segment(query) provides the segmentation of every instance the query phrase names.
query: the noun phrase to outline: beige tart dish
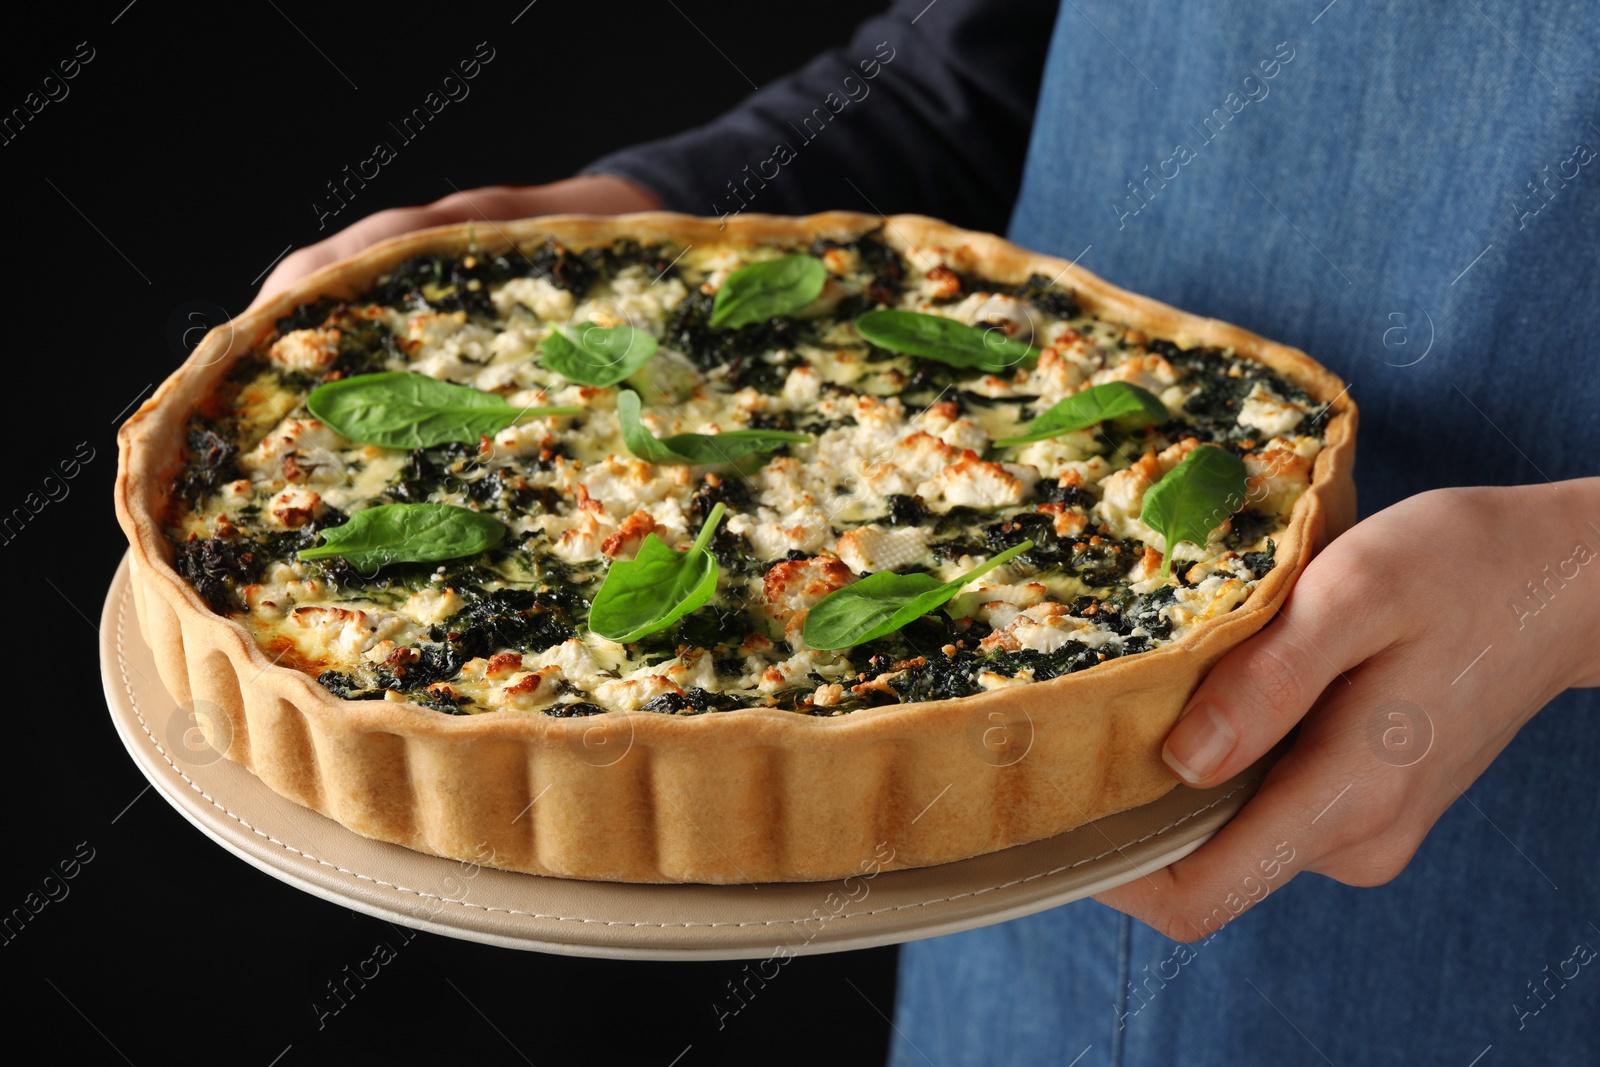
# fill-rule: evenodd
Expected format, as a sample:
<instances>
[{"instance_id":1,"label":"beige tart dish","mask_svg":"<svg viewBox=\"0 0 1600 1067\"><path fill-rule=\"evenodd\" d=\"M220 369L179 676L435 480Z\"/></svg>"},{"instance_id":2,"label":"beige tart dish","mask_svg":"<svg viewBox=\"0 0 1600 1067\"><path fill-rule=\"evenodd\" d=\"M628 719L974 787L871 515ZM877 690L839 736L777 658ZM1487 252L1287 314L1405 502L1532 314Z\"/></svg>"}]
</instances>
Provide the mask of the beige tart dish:
<instances>
[{"instance_id":1,"label":"beige tart dish","mask_svg":"<svg viewBox=\"0 0 1600 1067\"><path fill-rule=\"evenodd\" d=\"M805 881L852 875L892 845L892 868L934 865L1035 841L1158 798L1177 785L1158 753L1186 700L1218 658L1269 622L1316 548L1354 522L1354 409L1340 381L1301 352L1117 289L1073 264L923 217L849 214L709 220L655 212L618 218L560 217L442 228L394 239L319 273L212 333L122 428L116 496L141 628L174 699L195 709L209 741L280 794L373 839L533 874L637 882Z\"/></svg>"}]
</instances>

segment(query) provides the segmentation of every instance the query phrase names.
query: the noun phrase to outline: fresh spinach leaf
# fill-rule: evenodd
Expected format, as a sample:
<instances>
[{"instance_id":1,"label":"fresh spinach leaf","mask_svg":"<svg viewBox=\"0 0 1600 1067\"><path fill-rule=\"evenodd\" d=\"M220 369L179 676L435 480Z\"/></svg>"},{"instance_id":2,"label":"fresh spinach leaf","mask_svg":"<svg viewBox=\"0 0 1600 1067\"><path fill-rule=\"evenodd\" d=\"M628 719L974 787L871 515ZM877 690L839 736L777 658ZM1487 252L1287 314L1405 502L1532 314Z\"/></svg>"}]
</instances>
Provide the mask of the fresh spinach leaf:
<instances>
[{"instance_id":1,"label":"fresh spinach leaf","mask_svg":"<svg viewBox=\"0 0 1600 1067\"><path fill-rule=\"evenodd\" d=\"M796 312L817 298L825 285L828 271L820 260L808 255L797 254L752 264L729 274L716 294L708 324L714 328L731 329Z\"/></svg>"},{"instance_id":2,"label":"fresh spinach leaf","mask_svg":"<svg viewBox=\"0 0 1600 1067\"><path fill-rule=\"evenodd\" d=\"M634 559L613 562L590 608L589 629L598 635L624 644L663 629L707 603L716 592L720 568L708 546L727 508L720 502L715 505L690 548L685 553L674 550L652 533L647 535Z\"/></svg>"},{"instance_id":3,"label":"fresh spinach leaf","mask_svg":"<svg viewBox=\"0 0 1600 1067\"><path fill-rule=\"evenodd\" d=\"M320 385L305 401L311 414L345 437L355 442L405 449L427 448L450 442L476 443L482 435L492 435L522 417L582 413L579 407L516 408L499 395L409 372L382 372L349 377Z\"/></svg>"},{"instance_id":4,"label":"fresh spinach leaf","mask_svg":"<svg viewBox=\"0 0 1600 1067\"><path fill-rule=\"evenodd\" d=\"M394 562L434 562L478 554L500 543L507 529L493 517L452 505L433 503L380 505L355 512L345 524L322 530L323 544L298 551L300 561L340 557L361 570L375 569Z\"/></svg>"},{"instance_id":5,"label":"fresh spinach leaf","mask_svg":"<svg viewBox=\"0 0 1600 1067\"><path fill-rule=\"evenodd\" d=\"M573 382L602 387L612 386L630 377L651 359L658 347L656 339L647 332L627 325L613 327L581 326L571 330L557 328L541 343L539 364Z\"/></svg>"},{"instance_id":6,"label":"fresh spinach leaf","mask_svg":"<svg viewBox=\"0 0 1600 1067\"><path fill-rule=\"evenodd\" d=\"M851 647L891 634L948 602L966 585L1032 547L1032 540L1024 540L950 582L942 582L927 573L897 574L889 571L873 574L829 594L808 611L802 633L806 646L830 650Z\"/></svg>"},{"instance_id":7,"label":"fresh spinach leaf","mask_svg":"<svg viewBox=\"0 0 1600 1067\"><path fill-rule=\"evenodd\" d=\"M1193 450L1185 459L1145 492L1140 520L1163 535L1166 544L1161 573L1162 580L1168 579L1174 550L1179 542L1187 541L1204 548L1212 531L1246 503L1247 473L1244 463L1234 454L1212 445L1203 445Z\"/></svg>"},{"instance_id":8,"label":"fresh spinach leaf","mask_svg":"<svg viewBox=\"0 0 1600 1067\"><path fill-rule=\"evenodd\" d=\"M1032 346L1006 336L999 328L968 325L943 316L896 309L879 309L866 312L855 320L855 327L862 337L877 346L894 352L921 357L961 368L972 368L995 372L1007 370L1039 354Z\"/></svg>"},{"instance_id":9,"label":"fresh spinach leaf","mask_svg":"<svg viewBox=\"0 0 1600 1067\"><path fill-rule=\"evenodd\" d=\"M1064 398L1031 422L1025 434L996 440L995 447L1005 447L1044 440L1111 420L1130 425L1146 425L1164 422L1171 417L1162 402L1153 394L1138 386L1118 381L1094 386Z\"/></svg>"},{"instance_id":10,"label":"fresh spinach leaf","mask_svg":"<svg viewBox=\"0 0 1600 1067\"><path fill-rule=\"evenodd\" d=\"M630 390L620 390L617 401L617 413L624 444L634 455L649 462L701 464L730 463L746 455L771 452L790 443L806 443L812 439L807 434L784 431L758 430L741 430L711 435L687 433L657 439L640 420L641 403L638 394Z\"/></svg>"}]
</instances>

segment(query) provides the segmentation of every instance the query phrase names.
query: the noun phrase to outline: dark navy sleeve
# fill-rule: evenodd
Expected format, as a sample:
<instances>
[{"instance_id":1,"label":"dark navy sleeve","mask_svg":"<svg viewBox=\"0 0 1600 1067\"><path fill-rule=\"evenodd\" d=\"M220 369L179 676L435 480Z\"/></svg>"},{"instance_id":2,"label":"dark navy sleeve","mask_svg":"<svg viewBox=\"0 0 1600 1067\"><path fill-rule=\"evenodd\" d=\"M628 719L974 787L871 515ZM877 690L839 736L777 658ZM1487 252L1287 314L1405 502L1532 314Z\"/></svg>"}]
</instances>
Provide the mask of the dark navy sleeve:
<instances>
[{"instance_id":1,"label":"dark navy sleeve","mask_svg":"<svg viewBox=\"0 0 1600 1067\"><path fill-rule=\"evenodd\" d=\"M584 167L584 173L606 173L628 178L660 195L665 208L700 215L725 216L742 212L803 213L832 209L925 213L984 230L1003 231L1018 189L1047 48L1058 4L1051 0L909 0L862 24L848 45L825 52L798 71L763 88L711 123L672 137L620 150Z\"/></svg>"}]
</instances>

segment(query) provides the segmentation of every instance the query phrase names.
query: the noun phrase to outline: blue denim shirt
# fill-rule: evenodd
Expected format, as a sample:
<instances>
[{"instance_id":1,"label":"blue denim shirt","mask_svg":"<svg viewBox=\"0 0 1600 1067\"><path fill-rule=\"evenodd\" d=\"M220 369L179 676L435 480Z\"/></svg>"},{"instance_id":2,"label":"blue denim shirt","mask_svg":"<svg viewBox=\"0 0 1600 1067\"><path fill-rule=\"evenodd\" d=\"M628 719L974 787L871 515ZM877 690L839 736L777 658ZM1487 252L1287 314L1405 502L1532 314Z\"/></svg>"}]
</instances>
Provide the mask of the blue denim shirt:
<instances>
[{"instance_id":1,"label":"blue denim shirt","mask_svg":"<svg viewBox=\"0 0 1600 1067\"><path fill-rule=\"evenodd\" d=\"M1303 348L1345 378L1362 412L1358 484L1365 513L1430 487L1560 479L1600 473L1600 127L1600 13L1590 5L1495 2L1286 4L1255 1L1224 5L1135 3L1066 7L1057 25L1010 237L1067 256L1119 285Z\"/></svg>"},{"instance_id":2,"label":"blue denim shirt","mask_svg":"<svg viewBox=\"0 0 1600 1067\"><path fill-rule=\"evenodd\" d=\"M1430 487L1556 480L1600 473L1600 29L1593 5L1463 0L1459 3L1228 3L1065 4L1055 29L1010 237L1073 258L1118 284L1303 348L1344 377L1362 411L1357 478L1363 515ZM1004 927L909 948L903 958L900 1029L951 1063L1058 1062L1228 1064L1387 1062L1419 1064L1600 1063L1600 896L1596 884L1600 821L1591 771L1600 755L1600 699L1593 690L1569 692L1543 710L1438 824L1399 880L1368 890L1303 876L1214 940L1186 948L1117 916L1070 907ZM1482 610L1505 615L1504 657L1541 639L1534 627L1519 629L1509 590L1485 590ZM1010 1002L981 992L984 970L1016 988L1019 959L1049 990ZM1472 581L1473 560L1436 559L1419 543L1416 558L1443 582ZM895 1064L922 1062L897 1038ZM1572 536L1600 547L1600 524ZM1420 618L1417 627L1450 627L1450 619Z\"/></svg>"},{"instance_id":3,"label":"blue denim shirt","mask_svg":"<svg viewBox=\"0 0 1600 1067\"><path fill-rule=\"evenodd\" d=\"M866 25L856 38L707 128L596 164L660 190L670 206L689 211L921 210L983 227L1015 192L1008 233L1015 242L1069 258L1116 284L1300 347L1344 377L1361 409L1357 479L1363 515L1430 487L1556 480L1600 473L1600 10L1572 0L1541 4L1494 0L1343 0L1206 2L1070 0L1066 5L915 0ZM1600 725L1600 698L1591 690L1568 692L1539 713L1435 827L1404 874L1386 887L1359 889L1306 875L1200 946L1183 947L1095 904L1080 904L979 931L905 946L893 1063L1252 1064L1380 1062L1451 1065L1600 1063ZM773 139L882 40L895 57L781 173L759 186L736 184L742 164L765 156ZM1483 610L1506 615L1505 664L1541 637L1508 607L1520 590L1484 590ZM1415 556L1443 582L1473 581L1473 559L1438 559L1418 543ZM1600 548L1600 517L1573 537ZM1451 627L1451 619L1417 618L1417 627Z\"/></svg>"}]
</instances>

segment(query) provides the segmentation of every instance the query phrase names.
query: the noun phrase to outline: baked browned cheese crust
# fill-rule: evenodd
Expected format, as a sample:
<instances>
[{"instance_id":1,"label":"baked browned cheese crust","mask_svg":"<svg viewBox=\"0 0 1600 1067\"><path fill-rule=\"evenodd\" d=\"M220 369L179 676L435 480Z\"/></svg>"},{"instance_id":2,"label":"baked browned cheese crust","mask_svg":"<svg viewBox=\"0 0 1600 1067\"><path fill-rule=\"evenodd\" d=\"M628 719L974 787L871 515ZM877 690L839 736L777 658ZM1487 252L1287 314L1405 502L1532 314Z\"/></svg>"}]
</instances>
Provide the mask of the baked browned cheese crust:
<instances>
[{"instance_id":1,"label":"baked browned cheese crust","mask_svg":"<svg viewBox=\"0 0 1600 1067\"><path fill-rule=\"evenodd\" d=\"M212 742L280 793L381 841L530 872L627 881L799 881L847 875L889 841L898 867L941 863L1036 840L1161 796L1175 784L1158 751L1185 700L1214 661L1267 622L1316 547L1352 522L1355 410L1340 381L1299 352L1118 290L1076 266L918 216L699 219L655 213L615 218L559 217L433 230L387 242L318 274L211 335L123 428L116 505L129 539L139 620L174 697L215 709L200 717ZM873 630L862 619L936 585L943 593Z\"/></svg>"}]
</instances>

